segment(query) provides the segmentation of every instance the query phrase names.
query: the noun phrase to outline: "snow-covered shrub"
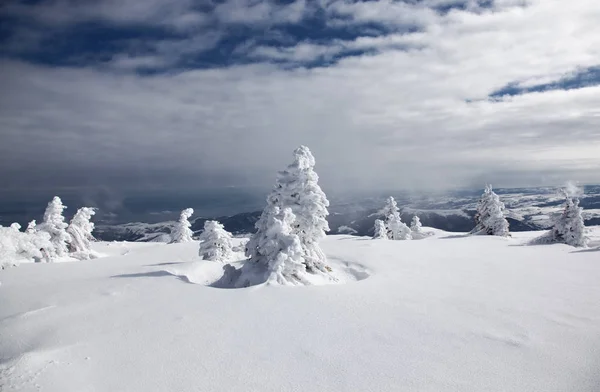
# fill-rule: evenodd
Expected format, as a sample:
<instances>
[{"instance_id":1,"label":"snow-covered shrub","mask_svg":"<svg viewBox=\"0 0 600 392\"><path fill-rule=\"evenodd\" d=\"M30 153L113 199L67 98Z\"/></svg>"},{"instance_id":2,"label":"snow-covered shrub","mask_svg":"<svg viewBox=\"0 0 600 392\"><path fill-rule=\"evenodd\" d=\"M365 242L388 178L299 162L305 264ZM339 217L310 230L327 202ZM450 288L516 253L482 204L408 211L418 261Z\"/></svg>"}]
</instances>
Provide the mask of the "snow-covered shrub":
<instances>
[{"instance_id":1,"label":"snow-covered shrub","mask_svg":"<svg viewBox=\"0 0 600 392\"><path fill-rule=\"evenodd\" d=\"M192 241L192 237L193 233L191 229L191 224L188 219L193 215L194 211L191 207L183 210L182 209L179 219L175 224L172 230L170 243L181 243L188 242Z\"/></svg>"},{"instance_id":2,"label":"snow-covered shrub","mask_svg":"<svg viewBox=\"0 0 600 392\"><path fill-rule=\"evenodd\" d=\"M585 235L586 230L583 215L583 208L579 206L579 199L571 197L566 191L562 191L565 197L565 205L563 211L555 220L553 228L544 235L534 240L533 243L564 243L576 247L587 247L588 239Z\"/></svg>"},{"instance_id":3,"label":"snow-covered shrub","mask_svg":"<svg viewBox=\"0 0 600 392\"><path fill-rule=\"evenodd\" d=\"M422 225L420 219L416 214L412 219L410 228L413 233L421 234L422 232Z\"/></svg>"},{"instance_id":4,"label":"snow-covered shrub","mask_svg":"<svg viewBox=\"0 0 600 392\"><path fill-rule=\"evenodd\" d=\"M4 227L0 226L0 267L4 268L10 266L17 265L23 262L38 262L49 261L49 256L46 250L52 247L49 234L45 232L28 233L19 231L16 225L11 225L11 227Z\"/></svg>"},{"instance_id":5,"label":"snow-covered shrub","mask_svg":"<svg viewBox=\"0 0 600 392\"><path fill-rule=\"evenodd\" d=\"M504 215L505 211L505 206L500 200L498 196L492 189L492 185L486 185L484 192L481 197L477 207L477 212L475 216L476 227L471 232L472 234L485 235L506 236L510 236L509 229L509 224Z\"/></svg>"},{"instance_id":6,"label":"snow-covered shrub","mask_svg":"<svg viewBox=\"0 0 600 392\"><path fill-rule=\"evenodd\" d=\"M387 230L383 221L379 219L376 219L374 223L374 234L373 239L388 239L387 232Z\"/></svg>"},{"instance_id":7,"label":"snow-covered shrub","mask_svg":"<svg viewBox=\"0 0 600 392\"><path fill-rule=\"evenodd\" d=\"M308 147L302 146L294 151L294 161L284 170L279 172L275 186L267 198L267 205L255 226L257 230L250 239L246 248L246 254L252 262L259 263L266 265L270 262L265 245L267 238L267 233L270 229L269 224L273 222L273 216L280 214L283 209L290 208L295 218L291 228L293 234L297 235L302 246L304 262L307 271L313 273L328 273L330 269L326 264L326 258L318 243L320 239L324 238L329 228L327 220L329 202L318 184L318 176L314 170L315 160Z\"/></svg>"},{"instance_id":8,"label":"snow-covered shrub","mask_svg":"<svg viewBox=\"0 0 600 392\"><path fill-rule=\"evenodd\" d=\"M231 243L232 235L224 229L223 225L216 221L206 221L204 224L204 230L199 237L200 243L199 254L204 260L219 261L225 261L231 257L233 252Z\"/></svg>"},{"instance_id":9,"label":"snow-covered shrub","mask_svg":"<svg viewBox=\"0 0 600 392\"><path fill-rule=\"evenodd\" d=\"M386 219L385 224L387 232L387 237L392 240L408 240L412 239L411 231L409 227L402 222L397 204L394 198L391 196L387 199L385 207L380 212Z\"/></svg>"},{"instance_id":10,"label":"snow-covered shrub","mask_svg":"<svg viewBox=\"0 0 600 392\"><path fill-rule=\"evenodd\" d=\"M422 229L422 225L420 219L416 214L412 219L410 228L412 233L412 238L415 239L422 239L430 236L434 234L433 232L429 231L425 231Z\"/></svg>"},{"instance_id":11,"label":"snow-covered shrub","mask_svg":"<svg viewBox=\"0 0 600 392\"><path fill-rule=\"evenodd\" d=\"M44 220L42 224L38 226L38 230L47 232L50 236L51 248L47 249L47 251L51 261L62 257L66 257L68 253L68 245L71 241L71 237L66 230L68 226L63 216L63 211L66 207L62 203L61 199L56 195L48 204L44 216Z\"/></svg>"},{"instance_id":12,"label":"snow-covered shrub","mask_svg":"<svg viewBox=\"0 0 600 392\"><path fill-rule=\"evenodd\" d=\"M95 225L90 220L95 213L94 209L89 207L82 207L76 212L67 228L67 232L71 237L71 241L69 245L71 256L81 260L84 260L96 257L96 254L92 251L90 242L95 240L92 234Z\"/></svg>"}]
</instances>

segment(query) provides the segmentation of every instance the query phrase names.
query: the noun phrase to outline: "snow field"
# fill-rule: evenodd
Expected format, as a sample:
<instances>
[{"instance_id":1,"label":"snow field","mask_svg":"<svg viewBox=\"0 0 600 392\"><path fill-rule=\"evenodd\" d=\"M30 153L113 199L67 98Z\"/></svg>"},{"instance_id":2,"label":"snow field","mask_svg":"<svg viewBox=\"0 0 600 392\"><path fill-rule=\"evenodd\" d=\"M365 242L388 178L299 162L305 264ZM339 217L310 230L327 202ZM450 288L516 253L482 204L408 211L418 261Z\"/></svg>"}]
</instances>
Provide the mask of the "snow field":
<instances>
[{"instance_id":1,"label":"snow field","mask_svg":"<svg viewBox=\"0 0 600 392\"><path fill-rule=\"evenodd\" d=\"M436 391L599 391L600 375L600 227L591 229L590 249L578 249L562 244L531 246L526 244L541 233L513 233L513 237L468 236L431 229L436 235L417 241L389 241L347 236L329 236L320 243L341 284L306 286L259 285L235 290L218 290L215 285L223 276L223 263L199 260L197 243L168 244L150 243L94 243L93 249L110 257L70 263L24 264L0 272L0 391L84 392L89 391Z\"/></svg>"}]
</instances>

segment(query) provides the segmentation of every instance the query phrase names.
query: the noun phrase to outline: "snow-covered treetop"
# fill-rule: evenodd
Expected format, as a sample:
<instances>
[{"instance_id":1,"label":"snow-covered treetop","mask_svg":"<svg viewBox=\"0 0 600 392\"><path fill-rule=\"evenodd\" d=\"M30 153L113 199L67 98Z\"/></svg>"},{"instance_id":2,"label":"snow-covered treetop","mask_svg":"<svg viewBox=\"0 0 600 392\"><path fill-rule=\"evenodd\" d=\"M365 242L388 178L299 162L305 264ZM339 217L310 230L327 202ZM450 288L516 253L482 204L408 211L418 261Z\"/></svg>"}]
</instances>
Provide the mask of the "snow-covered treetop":
<instances>
[{"instance_id":1,"label":"snow-covered treetop","mask_svg":"<svg viewBox=\"0 0 600 392\"><path fill-rule=\"evenodd\" d=\"M27 227L26 230L27 233L35 233L37 230L36 225L37 227L36 220L33 220L29 222Z\"/></svg>"},{"instance_id":2,"label":"snow-covered treetop","mask_svg":"<svg viewBox=\"0 0 600 392\"><path fill-rule=\"evenodd\" d=\"M394 197L390 196L386 201L386 203L383 208L378 213L386 219L391 215L395 215L399 213L399 209L397 203L394 198Z\"/></svg>"},{"instance_id":3,"label":"snow-covered treetop","mask_svg":"<svg viewBox=\"0 0 600 392\"><path fill-rule=\"evenodd\" d=\"M48 204L44 214L44 224L49 225L58 229L66 229L67 225L64 221L63 211L67 208L63 204L59 196L55 196Z\"/></svg>"},{"instance_id":4,"label":"snow-covered treetop","mask_svg":"<svg viewBox=\"0 0 600 392\"><path fill-rule=\"evenodd\" d=\"M291 166L295 166L301 170L305 170L314 168L316 162L314 157L311 152L309 148L303 145L302 145L295 150L294 151L294 161Z\"/></svg>"},{"instance_id":5,"label":"snow-covered treetop","mask_svg":"<svg viewBox=\"0 0 600 392\"><path fill-rule=\"evenodd\" d=\"M76 213L73 217L70 224L77 227L81 228L82 232L89 233L93 231L94 227L94 223L89 220L96 214L96 213L94 208L88 207L81 207Z\"/></svg>"},{"instance_id":6,"label":"snow-covered treetop","mask_svg":"<svg viewBox=\"0 0 600 392\"><path fill-rule=\"evenodd\" d=\"M189 218L193 215L194 211L192 208L188 208L181 211L179 219L175 224L172 230L171 237L171 243L179 243L188 242L192 241L193 231L190 229L192 225L189 221Z\"/></svg>"}]
</instances>

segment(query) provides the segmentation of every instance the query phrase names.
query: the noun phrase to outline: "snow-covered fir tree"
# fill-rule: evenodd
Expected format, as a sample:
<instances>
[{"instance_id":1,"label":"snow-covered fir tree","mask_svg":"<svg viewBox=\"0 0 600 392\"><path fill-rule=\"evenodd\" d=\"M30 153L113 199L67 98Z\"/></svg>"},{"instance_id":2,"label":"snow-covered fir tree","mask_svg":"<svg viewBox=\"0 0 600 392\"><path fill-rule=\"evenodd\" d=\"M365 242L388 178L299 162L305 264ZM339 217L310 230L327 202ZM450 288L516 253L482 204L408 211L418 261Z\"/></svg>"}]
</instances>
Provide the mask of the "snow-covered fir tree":
<instances>
[{"instance_id":1,"label":"snow-covered fir tree","mask_svg":"<svg viewBox=\"0 0 600 392\"><path fill-rule=\"evenodd\" d=\"M585 235L585 225L582 212L583 212L583 208L579 206L579 199L571 197L566 191L562 191L565 197L565 206L563 212L556 220L553 228L551 229L550 234L552 242L562 242L575 247L587 247L588 239Z\"/></svg>"},{"instance_id":2,"label":"snow-covered fir tree","mask_svg":"<svg viewBox=\"0 0 600 392\"><path fill-rule=\"evenodd\" d=\"M416 214L412 219L410 229L411 227L411 231L416 234L423 234L422 227L422 225L420 219Z\"/></svg>"},{"instance_id":3,"label":"snow-covered fir tree","mask_svg":"<svg viewBox=\"0 0 600 392\"><path fill-rule=\"evenodd\" d=\"M255 226L257 230L248 243L246 250L246 254L252 261L266 265L271 261L263 248L267 231L274 215L279 214L282 209L290 207L295 218L292 228L292 233L298 236L302 247L304 262L307 271L313 273L321 272L328 273L330 268L326 265L326 257L319 245L319 240L323 239L329 229L327 219L329 202L318 184L318 176L314 170L315 160L309 148L302 146L294 151L294 161L284 170L279 172L275 186L267 198L267 205Z\"/></svg>"},{"instance_id":4,"label":"snow-covered fir tree","mask_svg":"<svg viewBox=\"0 0 600 392\"><path fill-rule=\"evenodd\" d=\"M500 200L498 196L492 189L492 185L486 185L484 192L481 197L477 207L477 212L475 216L476 227L470 232L473 234L477 234L501 236L509 236L509 224L505 217L505 206Z\"/></svg>"},{"instance_id":5,"label":"snow-covered fir tree","mask_svg":"<svg viewBox=\"0 0 600 392\"><path fill-rule=\"evenodd\" d=\"M411 231L409 227L402 222L397 204L394 198L391 196L387 199L385 207L379 213L385 217L385 224L387 232L387 237L392 240L408 240L412 239Z\"/></svg>"},{"instance_id":6,"label":"snow-covered fir tree","mask_svg":"<svg viewBox=\"0 0 600 392\"><path fill-rule=\"evenodd\" d=\"M43 223L37 227L38 229L46 232L50 235L51 248L46 250L51 260L58 258L67 256L68 252L68 245L71 241L71 237L66 230L68 225L65 221L63 214L63 210L66 208L59 197L55 196L49 203L45 211Z\"/></svg>"},{"instance_id":7,"label":"snow-covered fir tree","mask_svg":"<svg viewBox=\"0 0 600 392\"><path fill-rule=\"evenodd\" d=\"M233 252L231 243L232 237L231 233L227 232L222 224L216 221L206 221L204 224L204 230L199 237L200 243L199 254L203 259L213 261L225 261L231 257Z\"/></svg>"},{"instance_id":8,"label":"snow-covered fir tree","mask_svg":"<svg viewBox=\"0 0 600 392\"><path fill-rule=\"evenodd\" d=\"M29 222L27 228L26 227L26 232L31 234L37 232L36 221L37 220L33 220Z\"/></svg>"},{"instance_id":9,"label":"snow-covered fir tree","mask_svg":"<svg viewBox=\"0 0 600 392\"><path fill-rule=\"evenodd\" d=\"M69 247L73 257L80 259L90 259L94 255L91 249L91 241L95 240L92 234L94 227L94 223L90 221L90 220L95 213L94 209L89 207L81 207L73 217L67 229L67 233L71 236L71 241Z\"/></svg>"},{"instance_id":10,"label":"snow-covered fir tree","mask_svg":"<svg viewBox=\"0 0 600 392\"><path fill-rule=\"evenodd\" d=\"M374 234L373 238L376 239L388 239L387 232L387 230L383 221L379 219L376 219L374 223Z\"/></svg>"},{"instance_id":11,"label":"snow-covered fir tree","mask_svg":"<svg viewBox=\"0 0 600 392\"><path fill-rule=\"evenodd\" d=\"M194 211L192 208L188 208L181 211L179 219L175 224L172 231L171 236L171 243L180 243L193 241L192 240L193 233L191 229L191 224L188 219L193 215Z\"/></svg>"},{"instance_id":12,"label":"snow-covered fir tree","mask_svg":"<svg viewBox=\"0 0 600 392\"><path fill-rule=\"evenodd\" d=\"M21 225L19 223L15 222L10 225L10 228L17 232L19 232L21 228Z\"/></svg>"}]
</instances>

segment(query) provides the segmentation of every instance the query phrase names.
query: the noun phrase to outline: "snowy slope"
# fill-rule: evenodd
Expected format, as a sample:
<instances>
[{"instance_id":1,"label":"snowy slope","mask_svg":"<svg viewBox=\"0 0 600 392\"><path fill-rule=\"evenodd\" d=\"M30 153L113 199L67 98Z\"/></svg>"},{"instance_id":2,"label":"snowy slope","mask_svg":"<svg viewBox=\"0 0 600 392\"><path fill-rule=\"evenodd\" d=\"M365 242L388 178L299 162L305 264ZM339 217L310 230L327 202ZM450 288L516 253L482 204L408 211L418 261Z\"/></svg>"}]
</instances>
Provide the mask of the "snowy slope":
<instances>
[{"instance_id":1,"label":"snowy slope","mask_svg":"<svg viewBox=\"0 0 600 392\"><path fill-rule=\"evenodd\" d=\"M344 284L306 287L257 286L245 289L220 289L208 286L218 280L223 266L197 260L197 243L168 245L157 243L98 243L95 250L112 256L87 262L23 265L0 272L0 391L89 392L214 391L562 391L600 391L600 249L579 250L563 245L521 246L539 233L516 233L512 239L492 237L469 237L437 231L435 236L419 241L386 241L346 236L330 236L321 243ZM600 247L600 228L594 228L592 245Z\"/></svg>"}]
</instances>

